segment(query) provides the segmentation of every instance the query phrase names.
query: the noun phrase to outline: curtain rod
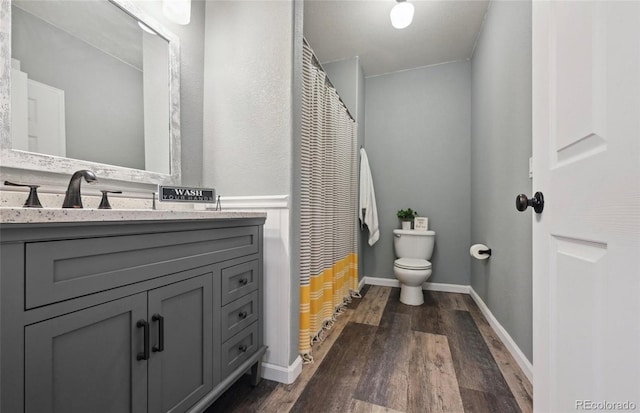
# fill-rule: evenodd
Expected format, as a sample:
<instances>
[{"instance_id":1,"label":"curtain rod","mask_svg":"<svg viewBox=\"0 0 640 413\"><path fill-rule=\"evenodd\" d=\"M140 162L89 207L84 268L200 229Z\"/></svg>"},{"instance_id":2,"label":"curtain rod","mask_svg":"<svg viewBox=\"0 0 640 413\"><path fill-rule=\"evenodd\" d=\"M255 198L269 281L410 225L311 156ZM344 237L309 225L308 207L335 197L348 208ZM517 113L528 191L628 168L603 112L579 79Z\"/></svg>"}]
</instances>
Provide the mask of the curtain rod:
<instances>
[{"instance_id":1,"label":"curtain rod","mask_svg":"<svg viewBox=\"0 0 640 413\"><path fill-rule=\"evenodd\" d=\"M350 118L357 124L357 122L350 112L347 106L342 99L339 93L337 93L337 89L332 83L326 71L323 67L316 55L315 52L305 37L303 37L303 43L310 49L312 56L312 63L325 74L325 82L335 90L342 105L345 109Z\"/></svg>"}]
</instances>

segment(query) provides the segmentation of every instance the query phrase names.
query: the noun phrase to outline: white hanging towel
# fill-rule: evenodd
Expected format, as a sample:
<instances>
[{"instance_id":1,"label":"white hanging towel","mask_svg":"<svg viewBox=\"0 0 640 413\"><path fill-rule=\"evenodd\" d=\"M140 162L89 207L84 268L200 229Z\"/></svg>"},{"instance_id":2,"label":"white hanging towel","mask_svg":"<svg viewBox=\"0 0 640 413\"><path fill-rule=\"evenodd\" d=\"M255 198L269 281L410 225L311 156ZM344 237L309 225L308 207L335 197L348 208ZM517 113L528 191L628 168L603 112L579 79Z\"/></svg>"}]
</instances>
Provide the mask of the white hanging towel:
<instances>
[{"instance_id":1,"label":"white hanging towel","mask_svg":"<svg viewBox=\"0 0 640 413\"><path fill-rule=\"evenodd\" d=\"M379 226L377 209L373 182L367 155L364 148L360 148L361 163L360 164L360 177L359 200L359 220L368 227L369 233L368 242L371 247L377 242L380 236L379 231ZM366 211L363 218L363 209Z\"/></svg>"}]
</instances>

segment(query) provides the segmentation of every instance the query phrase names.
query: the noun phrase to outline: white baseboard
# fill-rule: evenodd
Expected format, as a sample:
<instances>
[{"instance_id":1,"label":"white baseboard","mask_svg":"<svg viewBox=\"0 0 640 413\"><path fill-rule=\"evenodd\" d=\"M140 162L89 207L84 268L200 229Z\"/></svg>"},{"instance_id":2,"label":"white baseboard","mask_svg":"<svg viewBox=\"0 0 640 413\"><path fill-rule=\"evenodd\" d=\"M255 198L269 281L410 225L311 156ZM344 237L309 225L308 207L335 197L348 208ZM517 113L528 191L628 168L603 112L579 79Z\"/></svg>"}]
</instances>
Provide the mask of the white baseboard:
<instances>
[{"instance_id":1,"label":"white baseboard","mask_svg":"<svg viewBox=\"0 0 640 413\"><path fill-rule=\"evenodd\" d=\"M397 279L385 278L376 277L372 277L364 276L363 279L364 284L391 287L400 287L400 283Z\"/></svg>"},{"instance_id":2,"label":"white baseboard","mask_svg":"<svg viewBox=\"0 0 640 413\"><path fill-rule=\"evenodd\" d=\"M360 291L363 287L365 284L365 278L367 277L362 277L362 278L359 282L358 287L358 291Z\"/></svg>"},{"instance_id":3,"label":"white baseboard","mask_svg":"<svg viewBox=\"0 0 640 413\"><path fill-rule=\"evenodd\" d=\"M286 384L292 384L302 372L302 359L299 355L291 365L287 368L264 362L262 364L262 371L261 376L266 379Z\"/></svg>"},{"instance_id":4,"label":"white baseboard","mask_svg":"<svg viewBox=\"0 0 640 413\"><path fill-rule=\"evenodd\" d=\"M463 285L440 283L435 283L427 282L422 285L423 290L449 292L469 294L470 285ZM367 277L363 277L364 284L374 285L400 288L400 283L397 279L393 278Z\"/></svg>"},{"instance_id":5,"label":"white baseboard","mask_svg":"<svg viewBox=\"0 0 640 413\"><path fill-rule=\"evenodd\" d=\"M423 284L423 290L446 292L469 294L470 289L470 285L464 285L441 283L435 283L427 282Z\"/></svg>"},{"instance_id":6,"label":"white baseboard","mask_svg":"<svg viewBox=\"0 0 640 413\"><path fill-rule=\"evenodd\" d=\"M532 364L523 353L509 334L494 316L484 302L471 286L469 286L469 293L491 326L505 346L509 351L530 382L533 382L533 368Z\"/></svg>"}]
</instances>

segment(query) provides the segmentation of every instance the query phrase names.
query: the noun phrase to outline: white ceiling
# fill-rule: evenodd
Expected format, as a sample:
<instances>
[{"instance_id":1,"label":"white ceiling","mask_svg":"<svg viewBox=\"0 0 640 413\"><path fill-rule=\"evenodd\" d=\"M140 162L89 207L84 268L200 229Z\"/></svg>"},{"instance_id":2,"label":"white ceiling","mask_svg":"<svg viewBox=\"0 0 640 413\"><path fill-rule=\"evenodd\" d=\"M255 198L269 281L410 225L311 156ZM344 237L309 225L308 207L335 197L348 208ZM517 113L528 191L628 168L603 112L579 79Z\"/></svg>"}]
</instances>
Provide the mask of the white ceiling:
<instances>
[{"instance_id":1,"label":"white ceiling","mask_svg":"<svg viewBox=\"0 0 640 413\"><path fill-rule=\"evenodd\" d=\"M404 29L396 29L391 26L389 13L396 0L304 0L304 34L320 61L325 63L359 56L365 76L371 76L446 62L465 60L470 58L490 0L408 0L415 5L415 12L412 24Z\"/></svg>"}]
</instances>

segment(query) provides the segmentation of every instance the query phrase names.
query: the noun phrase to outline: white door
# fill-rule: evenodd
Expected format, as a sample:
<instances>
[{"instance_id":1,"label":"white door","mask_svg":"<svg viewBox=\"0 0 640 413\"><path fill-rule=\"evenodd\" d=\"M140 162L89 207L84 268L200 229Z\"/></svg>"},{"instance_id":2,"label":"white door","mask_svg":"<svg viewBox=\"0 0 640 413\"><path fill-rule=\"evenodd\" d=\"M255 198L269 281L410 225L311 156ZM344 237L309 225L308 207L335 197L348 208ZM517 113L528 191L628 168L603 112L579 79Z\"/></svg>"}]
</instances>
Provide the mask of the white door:
<instances>
[{"instance_id":1,"label":"white door","mask_svg":"<svg viewBox=\"0 0 640 413\"><path fill-rule=\"evenodd\" d=\"M27 73L21 71L20 62L12 58L12 82L11 87L12 121L12 149L48 154L62 157L66 156L66 136L64 91L36 81L29 79Z\"/></svg>"},{"instance_id":2,"label":"white door","mask_svg":"<svg viewBox=\"0 0 640 413\"><path fill-rule=\"evenodd\" d=\"M543 191L546 203L542 214L533 213L534 411L554 413L587 410L607 411L640 410L640 1L596 1L590 2L533 1L533 123L534 191Z\"/></svg>"},{"instance_id":3,"label":"white door","mask_svg":"<svg viewBox=\"0 0 640 413\"><path fill-rule=\"evenodd\" d=\"M28 151L64 157L66 156L66 136L64 91L42 83L29 79L28 84Z\"/></svg>"},{"instance_id":4,"label":"white door","mask_svg":"<svg viewBox=\"0 0 640 413\"><path fill-rule=\"evenodd\" d=\"M12 68L11 77L11 139L12 149L29 151L29 128L28 105L28 79L27 74L21 71L19 68ZM12 59L12 63L18 62Z\"/></svg>"}]
</instances>

